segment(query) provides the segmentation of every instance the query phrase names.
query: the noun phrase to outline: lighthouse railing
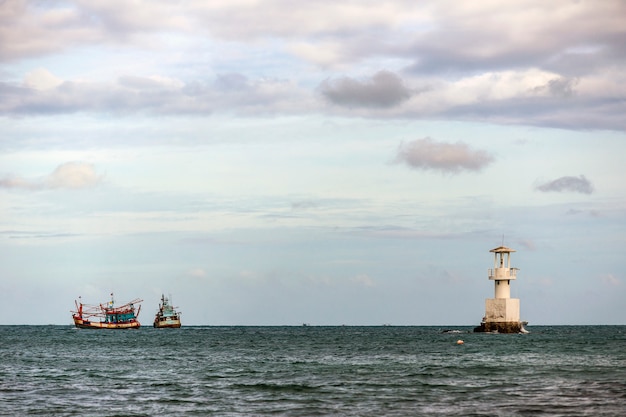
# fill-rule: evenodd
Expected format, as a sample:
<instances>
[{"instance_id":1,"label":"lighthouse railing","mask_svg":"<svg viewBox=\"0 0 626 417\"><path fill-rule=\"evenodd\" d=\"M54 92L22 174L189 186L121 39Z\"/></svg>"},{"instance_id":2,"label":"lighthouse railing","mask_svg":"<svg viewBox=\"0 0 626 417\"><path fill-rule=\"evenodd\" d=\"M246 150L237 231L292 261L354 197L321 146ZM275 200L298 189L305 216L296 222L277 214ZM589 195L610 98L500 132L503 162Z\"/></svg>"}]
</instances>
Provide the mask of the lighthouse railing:
<instances>
[{"instance_id":1,"label":"lighthouse railing","mask_svg":"<svg viewBox=\"0 0 626 417\"><path fill-rule=\"evenodd\" d=\"M488 275L490 280L501 279L503 280L508 279L516 279L517 268L489 268L488 271Z\"/></svg>"}]
</instances>

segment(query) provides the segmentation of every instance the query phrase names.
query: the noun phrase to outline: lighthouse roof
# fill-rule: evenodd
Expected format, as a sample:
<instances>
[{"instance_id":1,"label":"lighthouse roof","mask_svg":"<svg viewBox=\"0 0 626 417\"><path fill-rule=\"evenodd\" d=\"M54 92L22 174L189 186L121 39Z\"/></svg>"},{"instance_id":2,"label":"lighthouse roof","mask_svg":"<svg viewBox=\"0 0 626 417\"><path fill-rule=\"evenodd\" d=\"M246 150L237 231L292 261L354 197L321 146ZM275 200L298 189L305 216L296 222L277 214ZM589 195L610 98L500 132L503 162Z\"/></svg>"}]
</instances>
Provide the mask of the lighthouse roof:
<instances>
[{"instance_id":1,"label":"lighthouse roof","mask_svg":"<svg viewBox=\"0 0 626 417\"><path fill-rule=\"evenodd\" d=\"M513 249L509 248L505 246L501 246L490 250L490 252L497 253L506 253L517 252Z\"/></svg>"}]
</instances>

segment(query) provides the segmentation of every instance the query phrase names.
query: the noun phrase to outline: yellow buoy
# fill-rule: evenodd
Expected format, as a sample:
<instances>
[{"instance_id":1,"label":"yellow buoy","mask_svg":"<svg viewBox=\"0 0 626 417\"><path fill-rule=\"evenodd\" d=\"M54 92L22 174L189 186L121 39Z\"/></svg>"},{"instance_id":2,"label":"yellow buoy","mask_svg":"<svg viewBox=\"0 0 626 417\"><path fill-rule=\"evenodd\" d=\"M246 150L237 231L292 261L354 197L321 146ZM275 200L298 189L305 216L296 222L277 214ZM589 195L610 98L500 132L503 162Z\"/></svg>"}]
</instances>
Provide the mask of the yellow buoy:
<instances>
[{"instance_id":1,"label":"yellow buoy","mask_svg":"<svg viewBox=\"0 0 626 417\"><path fill-rule=\"evenodd\" d=\"M464 341L460 339L456 341L457 345L463 345L464 343Z\"/></svg>"}]
</instances>

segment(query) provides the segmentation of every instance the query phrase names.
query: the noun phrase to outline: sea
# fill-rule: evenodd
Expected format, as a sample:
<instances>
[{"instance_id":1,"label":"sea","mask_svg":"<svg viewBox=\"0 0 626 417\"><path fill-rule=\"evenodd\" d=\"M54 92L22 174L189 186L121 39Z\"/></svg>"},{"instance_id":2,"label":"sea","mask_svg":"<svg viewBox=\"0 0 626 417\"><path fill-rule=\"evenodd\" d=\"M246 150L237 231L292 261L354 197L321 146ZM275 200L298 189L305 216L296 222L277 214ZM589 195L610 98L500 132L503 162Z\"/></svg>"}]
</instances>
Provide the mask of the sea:
<instances>
[{"instance_id":1,"label":"sea","mask_svg":"<svg viewBox=\"0 0 626 417\"><path fill-rule=\"evenodd\" d=\"M384 326L266 326L189 326L178 329L86 330L54 325L48 326L0 326L0 416L437 416L626 416L626 326L528 326L529 334L496 334L472 333L472 327Z\"/></svg>"}]
</instances>

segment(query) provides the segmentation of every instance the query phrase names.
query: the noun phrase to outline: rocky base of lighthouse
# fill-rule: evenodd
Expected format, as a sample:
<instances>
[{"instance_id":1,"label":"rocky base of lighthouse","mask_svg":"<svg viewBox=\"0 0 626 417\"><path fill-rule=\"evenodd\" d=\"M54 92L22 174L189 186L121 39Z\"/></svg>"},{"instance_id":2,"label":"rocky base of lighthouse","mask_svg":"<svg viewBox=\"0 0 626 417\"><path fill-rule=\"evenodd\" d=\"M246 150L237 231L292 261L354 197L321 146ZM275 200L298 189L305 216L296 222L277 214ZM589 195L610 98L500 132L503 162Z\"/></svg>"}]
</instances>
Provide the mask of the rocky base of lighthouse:
<instances>
[{"instance_id":1,"label":"rocky base of lighthouse","mask_svg":"<svg viewBox=\"0 0 626 417\"><path fill-rule=\"evenodd\" d=\"M478 333L482 332L487 333L497 332L498 333L520 333L524 331L523 323L518 321L519 322L483 322L478 326L474 328L474 332Z\"/></svg>"}]
</instances>

